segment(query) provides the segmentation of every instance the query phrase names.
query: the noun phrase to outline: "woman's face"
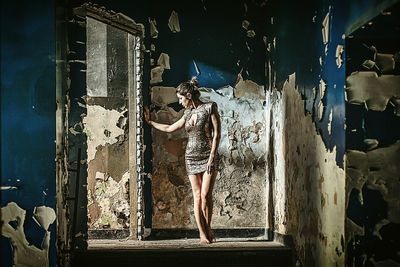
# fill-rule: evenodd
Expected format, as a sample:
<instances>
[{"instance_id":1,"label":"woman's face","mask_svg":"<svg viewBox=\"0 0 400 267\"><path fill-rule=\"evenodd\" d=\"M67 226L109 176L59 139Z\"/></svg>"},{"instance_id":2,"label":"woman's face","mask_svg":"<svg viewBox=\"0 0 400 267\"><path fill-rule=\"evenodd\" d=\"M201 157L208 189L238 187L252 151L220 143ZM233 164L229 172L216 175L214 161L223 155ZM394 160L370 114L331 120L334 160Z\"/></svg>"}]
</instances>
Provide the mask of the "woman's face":
<instances>
[{"instance_id":1,"label":"woman's face","mask_svg":"<svg viewBox=\"0 0 400 267\"><path fill-rule=\"evenodd\" d=\"M190 99L186 96L182 95L178 93L177 92L177 96L179 100L179 104L180 104L185 108L189 107L191 103Z\"/></svg>"}]
</instances>

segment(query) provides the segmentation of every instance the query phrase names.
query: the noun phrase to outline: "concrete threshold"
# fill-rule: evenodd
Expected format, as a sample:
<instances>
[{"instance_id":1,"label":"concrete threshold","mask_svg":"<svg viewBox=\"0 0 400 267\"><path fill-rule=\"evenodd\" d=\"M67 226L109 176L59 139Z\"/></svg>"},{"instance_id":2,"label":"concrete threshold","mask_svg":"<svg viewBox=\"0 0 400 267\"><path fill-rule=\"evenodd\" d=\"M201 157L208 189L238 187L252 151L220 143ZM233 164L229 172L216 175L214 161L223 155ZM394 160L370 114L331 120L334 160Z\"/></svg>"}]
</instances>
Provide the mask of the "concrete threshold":
<instances>
[{"instance_id":1,"label":"concrete threshold","mask_svg":"<svg viewBox=\"0 0 400 267\"><path fill-rule=\"evenodd\" d=\"M271 249L284 250L289 248L279 243L271 241L259 240L255 238L251 239L235 238L219 238L215 243L209 244L199 244L199 239L184 238L186 239L160 240L148 240L142 241L126 239L116 240L105 240L98 239L92 240L88 240L88 250L203 250L230 250L228 251L237 250L260 250Z\"/></svg>"}]
</instances>

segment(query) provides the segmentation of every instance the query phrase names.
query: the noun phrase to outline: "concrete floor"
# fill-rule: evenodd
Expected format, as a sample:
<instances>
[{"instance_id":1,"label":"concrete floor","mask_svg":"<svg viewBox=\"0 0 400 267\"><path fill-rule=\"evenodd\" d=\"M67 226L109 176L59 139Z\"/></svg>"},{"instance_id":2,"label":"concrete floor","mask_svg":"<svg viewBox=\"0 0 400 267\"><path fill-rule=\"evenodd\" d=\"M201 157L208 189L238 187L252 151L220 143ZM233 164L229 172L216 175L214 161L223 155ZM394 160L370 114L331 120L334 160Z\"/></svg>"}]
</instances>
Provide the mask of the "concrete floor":
<instances>
[{"instance_id":1,"label":"concrete floor","mask_svg":"<svg viewBox=\"0 0 400 267\"><path fill-rule=\"evenodd\" d=\"M199 239L194 239L187 238L183 239L161 240L149 240L141 241L125 239L126 240L88 240L88 250L94 249L95 250L121 249L142 250L157 250L161 249L174 250L211 250L216 249L220 250L222 249L231 250L254 249L282 249L286 247L280 243L254 238L250 239L238 238L218 238L216 243L204 245L199 243Z\"/></svg>"},{"instance_id":2,"label":"concrete floor","mask_svg":"<svg viewBox=\"0 0 400 267\"><path fill-rule=\"evenodd\" d=\"M221 267L289 267L293 266L293 257L291 249L279 243L269 241L253 239L233 238L219 238L216 243L205 245L198 244L199 239L186 238L188 239L158 240L140 241L125 239L127 240L89 240L87 250L74 252L72 266L94 266L98 267L105 266L129 266L152 267L160 266L165 267L196 267L194 266Z\"/></svg>"}]
</instances>

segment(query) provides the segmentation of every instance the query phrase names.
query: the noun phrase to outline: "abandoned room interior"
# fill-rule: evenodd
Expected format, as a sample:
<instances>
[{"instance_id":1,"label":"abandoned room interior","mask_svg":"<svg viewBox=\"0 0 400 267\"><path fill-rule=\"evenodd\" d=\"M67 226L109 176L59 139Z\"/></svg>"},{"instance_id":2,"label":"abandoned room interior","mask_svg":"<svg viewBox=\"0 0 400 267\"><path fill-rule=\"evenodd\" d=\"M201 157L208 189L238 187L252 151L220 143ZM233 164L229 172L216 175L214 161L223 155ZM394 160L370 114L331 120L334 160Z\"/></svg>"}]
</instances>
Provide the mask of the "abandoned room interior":
<instances>
[{"instance_id":1,"label":"abandoned room interior","mask_svg":"<svg viewBox=\"0 0 400 267\"><path fill-rule=\"evenodd\" d=\"M1 266L300 266L400 266L400 0L318 0L300 1L278 0L117 0L34 0L1 1L1 85L0 112L1 242ZM193 207L193 196L185 165L185 150L188 140L187 132L183 130L165 134L150 126L144 119L144 109L149 108L152 119L170 125L184 116L185 108L178 103L176 88L181 82L190 80L194 76L198 78L202 101L217 103L221 126L218 166L213 193L212 226L217 242L200 245Z\"/></svg>"}]
</instances>

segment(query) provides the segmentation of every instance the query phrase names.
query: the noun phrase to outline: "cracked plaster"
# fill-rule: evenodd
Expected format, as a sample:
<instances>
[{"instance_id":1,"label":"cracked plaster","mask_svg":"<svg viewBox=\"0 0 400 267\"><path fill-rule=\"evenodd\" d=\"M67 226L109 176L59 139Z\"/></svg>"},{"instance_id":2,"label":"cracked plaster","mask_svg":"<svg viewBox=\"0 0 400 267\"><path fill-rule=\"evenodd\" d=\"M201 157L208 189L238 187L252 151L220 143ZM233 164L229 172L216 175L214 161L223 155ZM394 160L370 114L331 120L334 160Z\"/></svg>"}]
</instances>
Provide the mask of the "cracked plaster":
<instances>
[{"instance_id":1,"label":"cracked plaster","mask_svg":"<svg viewBox=\"0 0 400 267\"><path fill-rule=\"evenodd\" d=\"M228 86L215 90L208 88L200 88L202 101L216 101L221 117L221 127L222 135L219 148L220 160L220 169L216 179L214 191L214 202L213 227L218 228L253 227L265 227L265 191L260 189L265 187L265 122L263 102L265 98L264 88L249 80L244 81L240 76L235 88ZM153 217L153 228L195 228L191 191L184 164L184 150L187 136L184 130L168 134L153 130L153 166L152 183L154 212ZM162 123L173 123L183 115L183 110L177 112L166 105L177 101L174 87L152 87L152 102L163 107L153 114L155 120Z\"/></svg>"},{"instance_id":2,"label":"cracked plaster","mask_svg":"<svg viewBox=\"0 0 400 267\"><path fill-rule=\"evenodd\" d=\"M295 251L303 265L328 266L344 266L344 248L341 242L344 237L344 223L336 218L345 218L345 171L336 165L336 151L329 152L326 148L321 137L316 130L310 114L304 115L304 103L295 85L295 75L291 74L283 86L282 92L274 91L267 95L267 125L271 125L271 128L267 127L267 151L272 151L267 160L273 164L268 164L269 168L266 172L273 178L272 187L268 190L273 193L274 213L268 216L273 216L274 228L278 233L291 235L294 240Z\"/></svg>"}]
</instances>

